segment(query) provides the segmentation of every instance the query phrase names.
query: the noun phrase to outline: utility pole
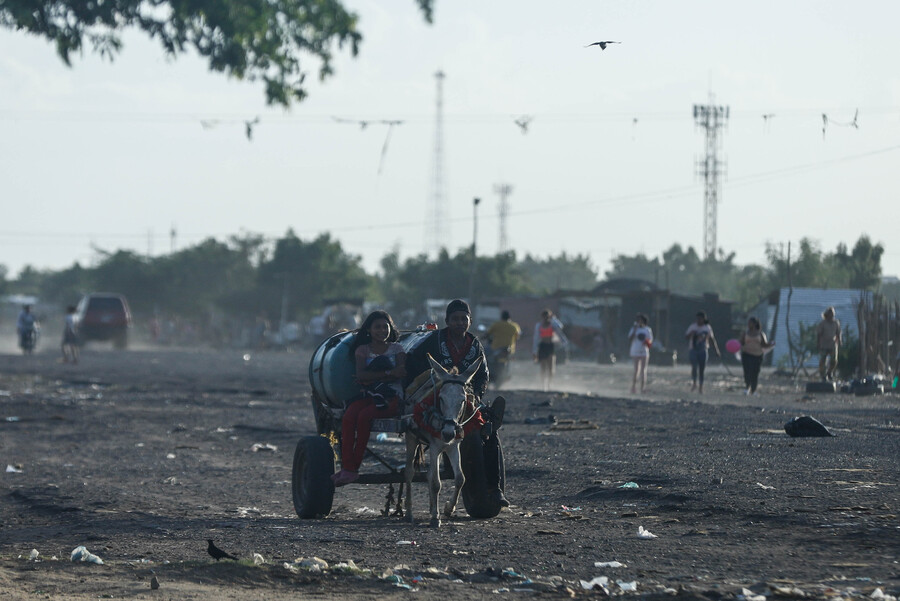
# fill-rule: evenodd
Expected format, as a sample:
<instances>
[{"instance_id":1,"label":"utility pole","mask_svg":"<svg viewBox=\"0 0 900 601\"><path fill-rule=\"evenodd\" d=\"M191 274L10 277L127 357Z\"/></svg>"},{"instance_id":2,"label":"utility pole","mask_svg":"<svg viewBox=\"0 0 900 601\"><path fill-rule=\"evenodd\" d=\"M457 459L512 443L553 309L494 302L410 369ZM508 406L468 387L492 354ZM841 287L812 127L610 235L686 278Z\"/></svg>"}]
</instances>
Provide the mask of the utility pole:
<instances>
[{"instance_id":1,"label":"utility pole","mask_svg":"<svg viewBox=\"0 0 900 601\"><path fill-rule=\"evenodd\" d=\"M472 261L470 274L468 299L471 305L471 309L473 312L473 317L476 310L475 300L474 296L477 265L477 208L480 203L480 198L477 197L473 199L473 232L472 255Z\"/></svg>"},{"instance_id":2,"label":"utility pole","mask_svg":"<svg viewBox=\"0 0 900 601\"><path fill-rule=\"evenodd\" d=\"M718 131L723 128L729 117L730 107L714 105L714 95L710 93L708 105L693 105L693 114L696 125L705 129L706 133L705 158L697 161L697 174L703 177L705 182L704 231L704 258L709 259L714 258L717 250L717 207L720 195L719 174L724 176L725 162L718 159L718 150L720 143Z\"/></svg>"},{"instance_id":3,"label":"utility pole","mask_svg":"<svg viewBox=\"0 0 900 601\"><path fill-rule=\"evenodd\" d=\"M437 86L435 122L435 133L433 155L433 164L431 197L428 204L427 221L425 231L424 250L426 254L436 253L447 246L447 224L444 214L444 176L443 172L444 162L443 119L443 81L445 77L444 72L439 70L435 74Z\"/></svg>"},{"instance_id":4,"label":"utility pole","mask_svg":"<svg viewBox=\"0 0 900 601\"><path fill-rule=\"evenodd\" d=\"M499 244L498 251L502 253L506 252L509 248L507 221L509 209L508 197L512 193L513 187L508 184L495 184L494 191L500 196L499 217Z\"/></svg>"}]
</instances>

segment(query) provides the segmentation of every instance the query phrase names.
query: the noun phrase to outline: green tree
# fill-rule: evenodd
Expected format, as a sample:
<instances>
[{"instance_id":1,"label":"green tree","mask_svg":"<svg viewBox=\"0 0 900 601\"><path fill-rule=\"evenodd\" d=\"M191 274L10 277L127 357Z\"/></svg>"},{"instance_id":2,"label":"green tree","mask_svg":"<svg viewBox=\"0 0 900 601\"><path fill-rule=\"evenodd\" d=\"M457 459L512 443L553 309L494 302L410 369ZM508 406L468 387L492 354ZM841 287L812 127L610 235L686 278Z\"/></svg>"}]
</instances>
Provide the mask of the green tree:
<instances>
[{"instance_id":1,"label":"green tree","mask_svg":"<svg viewBox=\"0 0 900 601\"><path fill-rule=\"evenodd\" d=\"M40 295L43 300L63 306L76 304L83 295L89 291L91 273L76 262L71 267L54 272L45 273L40 286Z\"/></svg>"},{"instance_id":2,"label":"green tree","mask_svg":"<svg viewBox=\"0 0 900 601\"><path fill-rule=\"evenodd\" d=\"M127 28L136 28L161 44L167 54L176 56L192 50L207 60L210 69L240 79L263 80L267 102L286 106L305 97L304 80L306 76L300 60L302 54L310 55L320 62L319 77L323 80L332 73L332 52L335 45L340 49L348 44L354 57L357 53L362 37L357 28L358 16L347 10L341 0L152 0L1 0L0 5L0 26L46 38L55 44L58 54L67 65L71 65L71 54L81 52L86 43L102 55L111 59L122 49L120 31ZM431 23L433 0L416 0L426 20Z\"/></svg>"},{"instance_id":3,"label":"green tree","mask_svg":"<svg viewBox=\"0 0 900 601\"><path fill-rule=\"evenodd\" d=\"M283 238L277 240L271 257L258 267L257 290L260 308L272 316L280 315L283 296L286 292L288 301L286 317L293 318L299 314L307 316L319 310L326 299L341 298L365 298L374 285L374 278L366 273L361 265L361 257L348 254L344 251L339 241L332 240L329 234L323 234L310 242L303 242L290 229Z\"/></svg>"},{"instance_id":4,"label":"green tree","mask_svg":"<svg viewBox=\"0 0 900 601\"><path fill-rule=\"evenodd\" d=\"M154 277L154 270L149 260L131 251L120 250L106 255L92 271L89 278L92 291L113 292L125 295L129 302L130 307L136 312L150 312L154 307L154 303L160 284L159 280Z\"/></svg>"},{"instance_id":5,"label":"green tree","mask_svg":"<svg viewBox=\"0 0 900 601\"><path fill-rule=\"evenodd\" d=\"M532 290L537 293L548 293L558 290L590 290L596 286L598 273L592 264L589 256L580 254L569 257L564 251L558 256L541 259L527 255L520 263L520 267L524 273Z\"/></svg>"},{"instance_id":6,"label":"green tree","mask_svg":"<svg viewBox=\"0 0 900 601\"><path fill-rule=\"evenodd\" d=\"M166 311L183 315L200 316L231 294L252 289L255 282L255 273L244 248L233 247L210 238L194 246L153 261L154 276L159 283L158 293L154 299L156 306Z\"/></svg>"}]
</instances>

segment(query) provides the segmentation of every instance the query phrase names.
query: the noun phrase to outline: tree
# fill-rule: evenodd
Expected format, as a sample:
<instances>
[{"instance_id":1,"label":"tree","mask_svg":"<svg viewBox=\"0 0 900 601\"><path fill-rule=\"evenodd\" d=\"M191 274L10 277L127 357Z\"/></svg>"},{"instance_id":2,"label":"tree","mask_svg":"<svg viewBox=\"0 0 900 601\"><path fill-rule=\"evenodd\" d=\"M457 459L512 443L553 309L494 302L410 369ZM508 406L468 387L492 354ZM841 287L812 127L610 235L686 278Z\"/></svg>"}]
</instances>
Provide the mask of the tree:
<instances>
[{"instance_id":1,"label":"tree","mask_svg":"<svg viewBox=\"0 0 900 601\"><path fill-rule=\"evenodd\" d=\"M365 298L375 280L365 272L361 265L361 257L346 253L339 242L331 239L330 234L322 234L311 242L303 242L290 229L284 237L276 241L271 258L260 265L258 270L257 291L260 307L271 316L280 314L283 294L287 291L288 304L286 317L292 317L299 313L307 316L320 309L326 299L341 298Z\"/></svg>"},{"instance_id":2,"label":"tree","mask_svg":"<svg viewBox=\"0 0 900 601\"><path fill-rule=\"evenodd\" d=\"M112 59L122 48L119 31L128 28L136 28L159 42L167 53L174 57L192 49L207 60L210 69L240 79L263 80L268 103L287 106L307 96L303 85L306 74L301 65L300 54L308 54L320 60L319 77L323 80L332 73L332 48L349 45L352 55L356 56L362 37L357 28L358 16L347 10L340 0L127 0L3 0L0 4L0 26L42 37L54 43L59 55L66 65L71 65L71 53L82 51L85 41L103 56ZM433 0L416 0L426 20L431 23Z\"/></svg>"},{"instance_id":3,"label":"tree","mask_svg":"<svg viewBox=\"0 0 900 601\"><path fill-rule=\"evenodd\" d=\"M567 290L589 290L595 287L597 283L597 273L588 256L579 254L571 257L564 252L557 257L549 257L545 259L541 259L528 255L521 261L520 265L532 289L539 293L547 293L562 289Z\"/></svg>"}]
</instances>

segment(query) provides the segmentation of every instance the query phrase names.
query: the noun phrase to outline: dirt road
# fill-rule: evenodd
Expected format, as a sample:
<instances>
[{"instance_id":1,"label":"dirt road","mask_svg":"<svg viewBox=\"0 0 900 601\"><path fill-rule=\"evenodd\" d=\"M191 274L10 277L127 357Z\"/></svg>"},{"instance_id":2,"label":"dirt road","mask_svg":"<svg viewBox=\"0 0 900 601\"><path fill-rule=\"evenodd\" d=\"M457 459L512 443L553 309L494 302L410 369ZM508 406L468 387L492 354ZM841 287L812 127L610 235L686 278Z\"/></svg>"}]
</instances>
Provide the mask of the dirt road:
<instances>
[{"instance_id":1,"label":"dirt road","mask_svg":"<svg viewBox=\"0 0 900 601\"><path fill-rule=\"evenodd\" d=\"M508 595L593 596L580 582L606 575L609 594L647 597L734 598L746 587L766 595L869 596L876 588L896 596L900 590L900 413L899 397L806 396L791 383L767 375L761 396L742 396L739 380L713 368L704 397L688 394L685 368L653 368L647 394L627 395L628 367L573 363L561 366L553 394L534 391L533 365L516 363L502 435L512 507L491 521L471 521L462 509L438 531L427 527L425 487L414 490L416 525L382 515L388 486L349 486L337 491L333 513L325 520L299 520L293 510L290 488L292 452L299 437L314 434L304 353L95 349L87 351L78 366L60 364L53 352L32 356L0 355L0 516L0 597L7 599L284 599L310 595L319 598L480 598L500 591ZM832 438L789 438L781 427L791 416L812 414L835 432ZM70 562L70 554L80 544L104 560L102 565ZM243 561L214 561L206 553L207 537ZM317 573L294 565L298 557L325 559L329 569ZM158 591L150 588L151 569L161 582ZM595 563L614 561L624 567L595 567ZM255 443L278 448L253 452ZM551 413L560 423L554 428L545 420ZM657 537L639 538L639 527ZM399 444L373 443L388 451ZM254 566L254 552L265 560Z\"/></svg>"}]
</instances>

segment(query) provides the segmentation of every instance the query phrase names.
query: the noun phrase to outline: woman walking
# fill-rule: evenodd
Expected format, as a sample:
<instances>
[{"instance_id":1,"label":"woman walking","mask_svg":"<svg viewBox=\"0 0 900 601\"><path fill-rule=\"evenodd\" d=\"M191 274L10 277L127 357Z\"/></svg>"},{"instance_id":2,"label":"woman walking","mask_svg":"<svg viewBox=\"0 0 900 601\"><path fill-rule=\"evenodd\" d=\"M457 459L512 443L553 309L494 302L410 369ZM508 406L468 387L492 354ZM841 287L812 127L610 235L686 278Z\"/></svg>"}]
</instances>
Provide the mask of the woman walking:
<instances>
[{"instance_id":1,"label":"woman walking","mask_svg":"<svg viewBox=\"0 0 900 601\"><path fill-rule=\"evenodd\" d=\"M769 343L765 334L761 329L761 324L756 317L750 316L747 327L742 333L739 340L741 344L741 359L746 387L744 395L757 394L758 382L763 356L767 351L774 347L774 343Z\"/></svg>"},{"instance_id":2,"label":"woman walking","mask_svg":"<svg viewBox=\"0 0 900 601\"><path fill-rule=\"evenodd\" d=\"M556 342L559 341L564 347L568 345L568 341L563 331L562 325L548 308L541 313L541 320L535 324L533 343L533 354L535 362L539 363L543 390L549 392L552 378L555 372L556 362Z\"/></svg>"},{"instance_id":3,"label":"woman walking","mask_svg":"<svg viewBox=\"0 0 900 601\"><path fill-rule=\"evenodd\" d=\"M702 395L709 346L711 342L717 353L721 356L711 327L704 311L696 313L696 321L690 325L685 334L689 347L689 356L692 367L691 371L692 383L691 391L697 390Z\"/></svg>"},{"instance_id":4,"label":"woman walking","mask_svg":"<svg viewBox=\"0 0 900 601\"><path fill-rule=\"evenodd\" d=\"M631 391L632 394L636 393L637 382L640 381L640 389L643 394L646 386L647 367L649 359L650 350L653 340L652 330L648 327L648 317L642 313L638 313L633 325L628 334L630 342L630 355L634 364L634 370Z\"/></svg>"}]
</instances>

